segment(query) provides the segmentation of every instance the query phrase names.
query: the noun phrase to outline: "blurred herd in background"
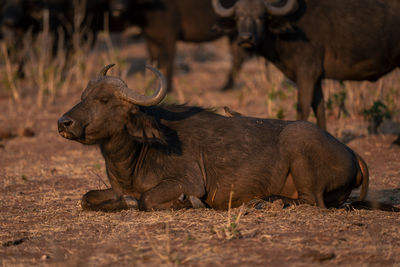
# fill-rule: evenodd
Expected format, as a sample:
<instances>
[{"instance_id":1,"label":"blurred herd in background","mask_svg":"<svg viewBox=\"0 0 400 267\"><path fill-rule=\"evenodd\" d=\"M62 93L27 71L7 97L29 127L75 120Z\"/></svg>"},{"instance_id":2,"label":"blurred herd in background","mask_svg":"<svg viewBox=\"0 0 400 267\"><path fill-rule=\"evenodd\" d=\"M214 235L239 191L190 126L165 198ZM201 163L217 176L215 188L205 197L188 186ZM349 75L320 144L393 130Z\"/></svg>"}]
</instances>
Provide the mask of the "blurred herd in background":
<instances>
[{"instance_id":1,"label":"blurred herd in background","mask_svg":"<svg viewBox=\"0 0 400 267\"><path fill-rule=\"evenodd\" d=\"M326 116L338 119L345 117L361 118L368 121L368 133L378 133L383 121L397 122L399 118L399 74L397 70L383 79L378 79L400 66L400 15L400 3L395 0L342 0L338 1L320 0L85 0L0 0L0 73L2 97L7 97L18 103L24 95L36 98L35 104L40 107L53 102L59 96L65 96L71 84L82 87L100 66L117 62L119 73L123 78L128 75L129 63L120 55L110 36L115 33L145 40L149 63L161 69L167 79L169 91L174 91L174 72L178 41L199 43L212 41L223 37L228 40L231 57L231 64L221 90L238 90L238 83L240 71L245 60L255 55L265 59L266 79L259 90L265 90L266 105L271 105L282 95L281 88L287 86L298 86L298 93L290 97L299 98L293 108L297 111L297 119L309 119L310 110L314 111L316 123L326 129ZM99 38L105 43L107 53L91 62L88 58ZM265 116L285 119L285 109L272 110L267 106ZM270 77L281 73L286 77L280 85L272 84ZM347 80L363 81L370 80L379 82L347 82ZM272 70L268 65L277 67Z\"/></svg>"}]
</instances>

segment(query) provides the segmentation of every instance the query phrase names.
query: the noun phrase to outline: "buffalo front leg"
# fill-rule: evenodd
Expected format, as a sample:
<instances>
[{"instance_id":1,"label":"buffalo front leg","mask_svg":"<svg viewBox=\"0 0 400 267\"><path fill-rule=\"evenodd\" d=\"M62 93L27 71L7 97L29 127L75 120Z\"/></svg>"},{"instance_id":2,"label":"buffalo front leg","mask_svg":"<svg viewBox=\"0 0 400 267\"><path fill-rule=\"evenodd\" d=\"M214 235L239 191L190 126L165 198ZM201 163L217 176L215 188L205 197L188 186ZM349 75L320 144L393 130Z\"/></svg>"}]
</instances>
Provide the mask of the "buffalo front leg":
<instances>
[{"instance_id":1,"label":"buffalo front leg","mask_svg":"<svg viewBox=\"0 0 400 267\"><path fill-rule=\"evenodd\" d=\"M311 106L317 118L317 123L320 128L326 129L325 112L323 94L320 79L303 77L297 82L298 90L297 119L307 121L309 116Z\"/></svg>"},{"instance_id":2,"label":"buffalo front leg","mask_svg":"<svg viewBox=\"0 0 400 267\"><path fill-rule=\"evenodd\" d=\"M181 183L177 181L173 180L164 180L156 186L147 191L143 193L139 201L139 209L145 211L155 210L170 209L175 209L188 208L192 207L192 202L190 198L183 198L184 194L184 189Z\"/></svg>"},{"instance_id":3,"label":"buffalo front leg","mask_svg":"<svg viewBox=\"0 0 400 267\"><path fill-rule=\"evenodd\" d=\"M83 196L81 201L81 205L84 210L101 211L106 211L110 212L133 208L137 208L138 206L137 200L135 198L128 196L117 196L112 188L104 190L92 190L88 192Z\"/></svg>"},{"instance_id":4,"label":"buffalo front leg","mask_svg":"<svg viewBox=\"0 0 400 267\"><path fill-rule=\"evenodd\" d=\"M156 60L157 62L157 66L161 71L166 78L167 82L167 90L172 92L173 88L173 79L175 51L176 49L175 45L176 41L171 39L169 42L163 42L159 43L148 40L147 46L151 57L153 61Z\"/></svg>"},{"instance_id":5,"label":"buffalo front leg","mask_svg":"<svg viewBox=\"0 0 400 267\"><path fill-rule=\"evenodd\" d=\"M230 50L233 58L233 62L230 72L229 70L228 78L225 84L222 89L223 91L228 90L233 88L236 80L237 78L242 65L247 56L247 55L244 49L239 46L236 41L236 40L231 38L230 41Z\"/></svg>"},{"instance_id":6,"label":"buffalo front leg","mask_svg":"<svg viewBox=\"0 0 400 267\"><path fill-rule=\"evenodd\" d=\"M315 84L313 98L312 103L312 107L317 119L317 125L322 129L326 130L326 124L325 109L325 105L323 93L322 89L321 80L317 80L319 81Z\"/></svg>"}]
</instances>

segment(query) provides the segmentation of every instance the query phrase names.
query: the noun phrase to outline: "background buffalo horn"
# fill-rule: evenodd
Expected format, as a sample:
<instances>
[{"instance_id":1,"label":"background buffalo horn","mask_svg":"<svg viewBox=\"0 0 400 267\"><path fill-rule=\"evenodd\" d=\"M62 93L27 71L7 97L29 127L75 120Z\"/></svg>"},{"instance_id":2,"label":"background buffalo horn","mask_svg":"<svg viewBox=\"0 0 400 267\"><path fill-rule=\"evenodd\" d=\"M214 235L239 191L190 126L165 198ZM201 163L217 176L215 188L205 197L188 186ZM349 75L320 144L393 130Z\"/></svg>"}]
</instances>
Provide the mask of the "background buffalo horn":
<instances>
[{"instance_id":1,"label":"background buffalo horn","mask_svg":"<svg viewBox=\"0 0 400 267\"><path fill-rule=\"evenodd\" d=\"M106 76L107 73L109 69L113 67L115 64L108 64L110 65L105 65L107 66L103 67L99 74L99 76Z\"/></svg>"},{"instance_id":2,"label":"background buffalo horn","mask_svg":"<svg viewBox=\"0 0 400 267\"><path fill-rule=\"evenodd\" d=\"M280 7L273 6L273 5L266 0L264 0L264 4L267 11L270 15L277 16L283 16L293 12L296 8L297 10L298 2L297 0L287 0L286 4Z\"/></svg>"},{"instance_id":3,"label":"background buffalo horn","mask_svg":"<svg viewBox=\"0 0 400 267\"><path fill-rule=\"evenodd\" d=\"M120 89L121 97L126 100L134 104L140 105L143 106L151 106L156 105L162 101L166 94L167 90L166 82L165 78L157 69L150 66L146 66L146 68L150 69L157 77L159 81L159 85L158 87L152 96L149 96L141 95L135 92L127 87L120 87Z\"/></svg>"},{"instance_id":4,"label":"background buffalo horn","mask_svg":"<svg viewBox=\"0 0 400 267\"><path fill-rule=\"evenodd\" d=\"M212 0L212 2L213 8L216 14L222 17L231 17L234 15L235 11L235 5L230 8L224 8L219 1L220 0Z\"/></svg>"}]
</instances>

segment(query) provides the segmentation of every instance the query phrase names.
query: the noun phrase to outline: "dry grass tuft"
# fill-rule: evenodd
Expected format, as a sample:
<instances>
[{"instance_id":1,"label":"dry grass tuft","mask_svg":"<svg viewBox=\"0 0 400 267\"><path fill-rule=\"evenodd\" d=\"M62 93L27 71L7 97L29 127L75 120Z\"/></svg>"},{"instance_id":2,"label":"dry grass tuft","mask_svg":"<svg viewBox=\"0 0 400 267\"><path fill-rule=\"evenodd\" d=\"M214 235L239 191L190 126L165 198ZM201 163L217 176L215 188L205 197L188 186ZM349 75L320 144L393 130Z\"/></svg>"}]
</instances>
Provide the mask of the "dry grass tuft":
<instances>
[{"instance_id":1,"label":"dry grass tuft","mask_svg":"<svg viewBox=\"0 0 400 267\"><path fill-rule=\"evenodd\" d=\"M240 206L238 213L238 214L233 216L231 215L232 211L231 205L232 201L233 191L230 192L229 200L227 216L227 223L221 227L215 227L214 225L214 230L218 238L226 239L228 240L236 238L241 238L242 236L240 231L239 226L240 219L243 214L245 208L244 204Z\"/></svg>"},{"instance_id":2,"label":"dry grass tuft","mask_svg":"<svg viewBox=\"0 0 400 267\"><path fill-rule=\"evenodd\" d=\"M19 102L20 100L20 95L17 89L16 83L15 80L15 71L12 70L12 68L9 57L8 56L7 47L5 43L3 42L1 42L1 49L5 64L6 74L7 80L7 84L10 89L11 89L12 97L14 101Z\"/></svg>"}]
</instances>

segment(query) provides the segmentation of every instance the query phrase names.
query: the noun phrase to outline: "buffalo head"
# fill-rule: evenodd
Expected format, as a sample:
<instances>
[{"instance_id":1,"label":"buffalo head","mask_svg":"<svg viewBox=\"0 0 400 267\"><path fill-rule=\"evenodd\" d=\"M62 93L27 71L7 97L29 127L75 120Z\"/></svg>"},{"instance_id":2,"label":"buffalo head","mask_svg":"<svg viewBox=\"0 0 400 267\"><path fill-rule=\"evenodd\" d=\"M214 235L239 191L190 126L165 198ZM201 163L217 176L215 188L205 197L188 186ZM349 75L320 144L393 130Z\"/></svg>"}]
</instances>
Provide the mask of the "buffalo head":
<instances>
[{"instance_id":1,"label":"buffalo head","mask_svg":"<svg viewBox=\"0 0 400 267\"><path fill-rule=\"evenodd\" d=\"M233 18L236 22L236 29L238 33L238 44L245 48L252 48L258 45L262 36L268 16L285 16L295 11L298 6L298 0L286 0L288 1L281 0L273 1L271 4L271 0L238 0L231 8L226 8L221 5L220 0L212 0L213 8L214 10L219 16L227 18Z\"/></svg>"},{"instance_id":2,"label":"buffalo head","mask_svg":"<svg viewBox=\"0 0 400 267\"><path fill-rule=\"evenodd\" d=\"M129 10L131 3L129 0L110 0L109 3L109 8L112 16L115 17L119 17L124 15Z\"/></svg>"},{"instance_id":3,"label":"buffalo head","mask_svg":"<svg viewBox=\"0 0 400 267\"><path fill-rule=\"evenodd\" d=\"M1 24L10 27L15 27L19 24L23 17L23 2L20 0L8 0L10 1L5 1L5 3L0 12L1 14Z\"/></svg>"},{"instance_id":4,"label":"buffalo head","mask_svg":"<svg viewBox=\"0 0 400 267\"><path fill-rule=\"evenodd\" d=\"M104 67L97 78L91 80L82 94L80 102L62 116L58 121L58 130L61 136L68 139L75 140L84 144L100 144L110 139L114 136L126 133L138 138L148 140L160 138L160 134L152 118L144 114L140 110L140 106L152 106L158 104L165 96L167 88L165 79L159 71L151 67L146 66L156 74L159 80L159 86L152 96L146 96L138 94L132 90L119 78L106 75L107 71L115 64L112 64Z\"/></svg>"}]
</instances>

